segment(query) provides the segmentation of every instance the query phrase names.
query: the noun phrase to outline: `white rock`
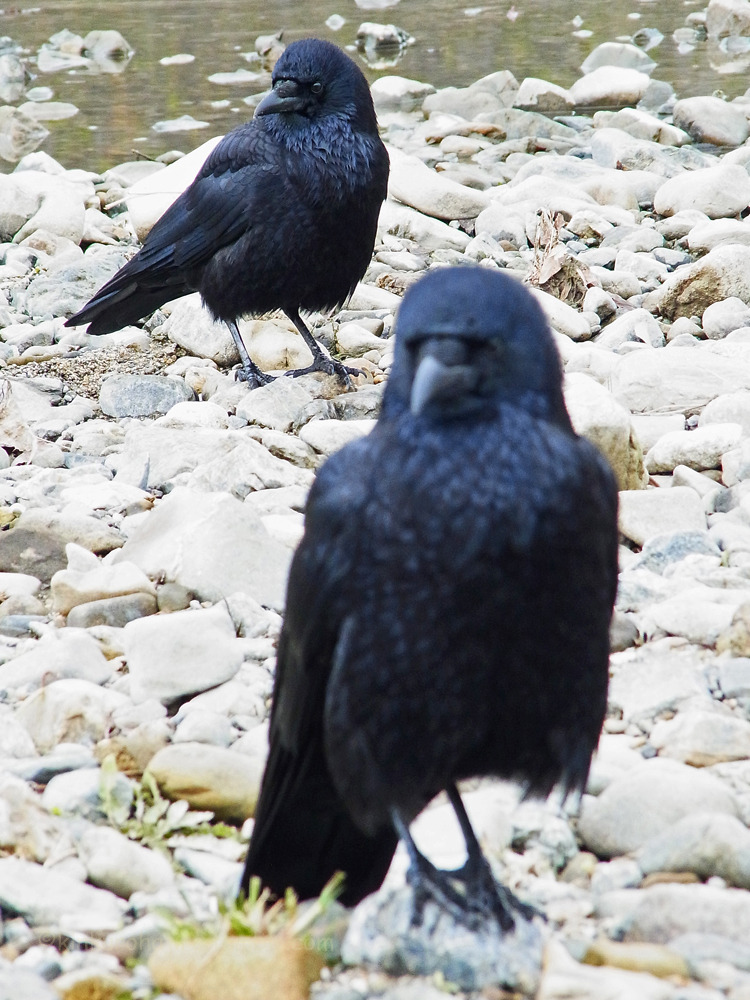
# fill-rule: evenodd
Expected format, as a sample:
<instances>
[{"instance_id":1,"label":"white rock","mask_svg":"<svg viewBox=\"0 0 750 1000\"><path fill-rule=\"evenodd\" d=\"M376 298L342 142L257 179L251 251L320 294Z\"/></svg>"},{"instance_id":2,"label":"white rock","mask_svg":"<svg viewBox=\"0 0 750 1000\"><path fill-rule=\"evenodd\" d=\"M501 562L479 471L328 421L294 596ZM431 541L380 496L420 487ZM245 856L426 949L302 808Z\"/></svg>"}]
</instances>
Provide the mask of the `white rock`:
<instances>
[{"instance_id":1,"label":"white rock","mask_svg":"<svg viewBox=\"0 0 750 1000\"><path fill-rule=\"evenodd\" d=\"M234 741L234 731L228 719L222 714L200 708L187 713L184 718L178 725L172 738L172 742L199 742L228 748Z\"/></svg>"},{"instance_id":2,"label":"white rock","mask_svg":"<svg viewBox=\"0 0 750 1000\"><path fill-rule=\"evenodd\" d=\"M664 346L664 335L661 328L656 320L646 309L638 309L626 311L604 327L596 339L596 345L610 349L614 349L629 341L641 342L653 347L659 347Z\"/></svg>"},{"instance_id":3,"label":"white rock","mask_svg":"<svg viewBox=\"0 0 750 1000\"><path fill-rule=\"evenodd\" d=\"M389 147L391 166L389 181L389 194L395 199L427 215L446 220L474 218L488 205L488 198L484 193L460 184L442 176L429 168L417 157L406 154L394 147Z\"/></svg>"},{"instance_id":4,"label":"white rock","mask_svg":"<svg viewBox=\"0 0 750 1000\"><path fill-rule=\"evenodd\" d=\"M444 223L407 207L391 199L386 199L381 208L378 225L378 236L381 240L384 233L388 233L413 240L423 249L429 251L444 249L452 249L462 252L470 242L470 238L467 234Z\"/></svg>"},{"instance_id":5,"label":"white rock","mask_svg":"<svg viewBox=\"0 0 750 1000\"><path fill-rule=\"evenodd\" d=\"M658 721L650 733L649 742L659 751L660 756L675 759L694 766L703 767L730 760L738 760L750 757L750 723L731 714L712 711L692 710L678 713L673 719Z\"/></svg>"},{"instance_id":6,"label":"white rock","mask_svg":"<svg viewBox=\"0 0 750 1000\"><path fill-rule=\"evenodd\" d=\"M564 382L565 402L576 432L587 438L601 450L611 464L621 489L639 489L643 482L643 467L640 448L633 432L629 412L617 402L608 390L593 379L580 373L567 374Z\"/></svg>"},{"instance_id":7,"label":"white rock","mask_svg":"<svg viewBox=\"0 0 750 1000\"><path fill-rule=\"evenodd\" d=\"M702 170L687 171L665 181L658 189L654 198L654 209L658 214L668 216L685 209L698 209L712 219L735 216L744 210L750 202L750 178L744 168L737 165L719 165Z\"/></svg>"},{"instance_id":8,"label":"white rock","mask_svg":"<svg viewBox=\"0 0 750 1000\"><path fill-rule=\"evenodd\" d=\"M243 658L241 645L237 639L233 622L223 603L207 609L178 611L171 614L141 618L128 623L123 629L123 643L131 681L131 696L136 702L154 698L167 704L187 695L207 689L230 679L238 670Z\"/></svg>"},{"instance_id":9,"label":"white rock","mask_svg":"<svg viewBox=\"0 0 750 1000\"><path fill-rule=\"evenodd\" d=\"M672 346L667 350L642 350L619 357L612 372L611 389L616 398L633 413L686 411L699 409L717 396L743 389L750 389L750 353L738 352L737 358L724 357L708 349L710 344L693 347Z\"/></svg>"},{"instance_id":10,"label":"white rock","mask_svg":"<svg viewBox=\"0 0 750 1000\"><path fill-rule=\"evenodd\" d=\"M723 394L710 401L704 408L699 419L699 426L704 426L715 423L731 423L740 424L744 438L750 436L750 391L744 390L739 392Z\"/></svg>"},{"instance_id":11,"label":"white rock","mask_svg":"<svg viewBox=\"0 0 750 1000\"><path fill-rule=\"evenodd\" d=\"M674 124L689 133L696 143L710 143L721 146L741 146L750 134L750 126L746 117L742 110L729 102L713 96L695 96L676 101L673 111Z\"/></svg>"},{"instance_id":12,"label":"white rock","mask_svg":"<svg viewBox=\"0 0 750 1000\"><path fill-rule=\"evenodd\" d=\"M376 79L371 86L371 93L377 112L397 110L410 111L420 107L425 97L435 92L435 88L429 84L395 75L384 75Z\"/></svg>"},{"instance_id":13,"label":"white rock","mask_svg":"<svg viewBox=\"0 0 750 1000\"><path fill-rule=\"evenodd\" d=\"M167 579L180 583L204 600L216 601L242 590L263 605L277 609L283 606L290 553L288 548L270 538L254 512L235 498L225 493L208 494L177 488L160 502L131 536L121 550L121 558L132 561L149 575L164 573Z\"/></svg>"},{"instance_id":14,"label":"white rock","mask_svg":"<svg viewBox=\"0 0 750 1000\"><path fill-rule=\"evenodd\" d=\"M340 352L349 357L358 357L372 350L383 351L386 347L387 341L375 335L356 323L345 323L340 326L336 333L336 339Z\"/></svg>"},{"instance_id":15,"label":"white rock","mask_svg":"<svg viewBox=\"0 0 750 1000\"><path fill-rule=\"evenodd\" d=\"M637 849L649 839L689 813L709 811L737 816L737 809L732 795L722 782L707 773L670 760L657 758L643 762L616 779L598 797L584 796L579 823L579 832L586 847L601 857L608 858L618 856Z\"/></svg>"},{"instance_id":16,"label":"white rock","mask_svg":"<svg viewBox=\"0 0 750 1000\"><path fill-rule=\"evenodd\" d=\"M85 864L89 882L127 900L135 891L153 892L174 886L175 874L167 857L158 851L136 843L120 832L112 828L95 826L88 829L81 838L78 845L79 855Z\"/></svg>"},{"instance_id":17,"label":"white rock","mask_svg":"<svg viewBox=\"0 0 750 1000\"><path fill-rule=\"evenodd\" d=\"M123 924L125 903L112 893L93 887L47 867L14 857L0 858L0 903L6 908L23 916L31 926L52 926L64 933L98 934L119 929Z\"/></svg>"},{"instance_id":18,"label":"white rock","mask_svg":"<svg viewBox=\"0 0 750 1000\"><path fill-rule=\"evenodd\" d=\"M591 328L587 320L578 312L566 303L554 296L540 289L532 287L530 289L541 306L552 328L576 341L589 339L591 335Z\"/></svg>"},{"instance_id":19,"label":"white rock","mask_svg":"<svg viewBox=\"0 0 750 1000\"><path fill-rule=\"evenodd\" d=\"M31 694L17 709L18 716L29 732L39 752L44 753L51 751L61 742L76 742L91 746L102 739L107 732L109 724L109 714L114 708L126 703L127 699L116 691L76 678L66 678L54 681Z\"/></svg>"},{"instance_id":20,"label":"white rock","mask_svg":"<svg viewBox=\"0 0 750 1000\"><path fill-rule=\"evenodd\" d=\"M726 299L709 305L705 310L702 317L702 327L708 339L721 339L738 328L750 326L750 307L739 298L734 295Z\"/></svg>"},{"instance_id":21,"label":"white rock","mask_svg":"<svg viewBox=\"0 0 750 1000\"><path fill-rule=\"evenodd\" d=\"M716 603L713 599L722 593L718 588L698 587L694 589L682 591L677 595L650 608L646 613L646 618L668 634L685 638L690 642L711 647L715 645L719 636L728 629L739 604ZM683 489L683 487L673 487L673 489Z\"/></svg>"},{"instance_id":22,"label":"white rock","mask_svg":"<svg viewBox=\"0 0 750 1000\"><path fill-rule=\"evenodd\" d=\"M267 385L260 387L245 395L237 406L236 414L253 424L285 432L290 431L303 408L313 399L312 394L297 381L290 378L281 378Z\"/></svg>"},{"instance_id":23,"label":"white rock","mask_svg":"<svg viewBox=\"0 0 750 1000\"><path fill-rule=\"evenodd\" d=\"M546 113L566 113L574 108L574 102L568 91L557 85L535 77L527 77L521 82L514 101L514 107L533 109Z\"/></svg>"},{"instance_id":24,"label":"white rock","mask_svg":"<svg viewBox=\"0 0 750 1000\"><path fill-rule=\"evenodd\" d=\"M690 228L687 234L687 241L689 249L698 252L706 253L718 246L729 244L737 244L750 245L750 224L746 220L730 219L716 219L700 222Z\"/></svg>"},{"instance_id":25,"label":"white rock","mask_svg":"<svg viewBox=\"0 0 750 1000\"><path fill-rule=\"evenodd\" d=\"M619 519L619 528L623 535L638 545L657 535L676 530L706 530L706 516L700 499L694 491L686 487L673 487L669 489L628 490L620 492Z\"/></svg>"},{"instance_id":26,"label":"white rock","mask_svg":"<svg viewBox=\"0 0 750 1000\"><path fill-rule=\"evenodd\" d=\"M140 568L124 560L115 564L102 564L94 554L69 542L66 547L69 563L67 569L59 571L53 575L51 582L52 603L55 610L66 615L73 607L92 601L129 594L144 593L155 595L156 591L153 584Z\"/></svg>"},{"instance_id":27,"label":"white rock","mask_svg":"<svg viewBox=\"0 0 750 1000\"><path fill-rule=\"evenodd\" d=\"M84 630L67 628L46 633L32 648L0 666L0 683L4 689L12 691L18 695L36 690L51 679L74 678L88 681L95 685L102 684L111 677L114 668L105 658L96 640Z\"/></svg>"},{"instance_id":28,"label":"white rock","mask_svg":"<svg viewBox=\"0 0 750 1000\"><path fill-rule=\"evenodd\" d=\"M35 577L27 574L8 572L0 572L0 595L3 600L12 596L25 596L37 594L41 586L41 581Z\"/></svg>"},{"instance_id":29,"label":"white rock","mask_svg":"<svg viewBox=\"0 0 750 1000\"><path fill-rule=\"evenodd\" d=\"M154 172L133 184L127 190L127 205L131 223L138 239L142 242L156 221L176 199L192 182L210 153L222 137L218 136L207 141L196 149L164 168Z\"/></svg>"},{"instance_id":30,"label":"white rock","mask_svg":"<svg viewBox=\"0 0 750 1000\"><path fill-rule=\"evenodd\" d=\"M300 439L322 454L328 456L350 442L358 439L369 433L376 424L376 420L368 419L346 421L332 420L312 420L300 429L299 435Z\"/></svg>"},{"instance_id":31,"label":"white rock","mask_svg":"<svg viewBox=\"0 0 750 1000\"><path fill-rule=\"evenodd\" d=\"M577 106L628 105L636 105L648 88L650 80L648 75L633 69L605 65L598 68L575 81L568 91Z\"/></svg>"},{"instance_id":32,"label":"white rock","mask_svg":"<svg viewBox=\"0 0 750 1000\"><path fill-rule=\"evenodd\" d=\"M176 404L163 416L158 418L153 422L170 427L181 427L192 426L218 428L222 429L228 427L228 415L226 410L213 402L205 400L197 401L187 400Z\"/></svg>"},{"instance_id":33,"label":"white rock","mask_svg":"<svg viewBox=\"0 0 750 1000\"><path fill-rule=\"evenodd\" d=\"M722 455L738 444L743 435L742 427L735 423L711 423L691 431L680 430L663 435L645 457L645 462L651 474L670 472L678 465L684 465L696 470L715 469L720 468Z\"/></svg>"},{"instance_id":34,"label":"white rock","mask_svg":"<svg viewBox=\"0 0 750 1000\"><path fill-rule=\"evenodd\" d=\"M710 0L706 12L706 28L709 35L713 38L719 38L729 35L747 35L750 31L750 11L747 7L745 0Z\"/></svg>"},{"instance_id":35,"label":"white rock","mask_svg":"<svg viewBox=\"0 0 750 1000\"><path fill-rule=\"evenodd\" d=\"M596 112L593 119L595 128L605 127L621 130L638 139L656 142L663 145L679 147L691 141L690 136L686 132L643 110L636 108L625 108L616 112L606 111Z\"/></svg>"},{"instance_id":36,"label":"white rock","mask_svg":"<svg viewBox=\"0 0 750 1000\"><path fill-rule=\"evenodd\" d=\"M685 424L684 415L680 414L634 414L630 417L644 452L649 451L663 435L673 431L684 430Z\"/></svg>"}]
</instances>

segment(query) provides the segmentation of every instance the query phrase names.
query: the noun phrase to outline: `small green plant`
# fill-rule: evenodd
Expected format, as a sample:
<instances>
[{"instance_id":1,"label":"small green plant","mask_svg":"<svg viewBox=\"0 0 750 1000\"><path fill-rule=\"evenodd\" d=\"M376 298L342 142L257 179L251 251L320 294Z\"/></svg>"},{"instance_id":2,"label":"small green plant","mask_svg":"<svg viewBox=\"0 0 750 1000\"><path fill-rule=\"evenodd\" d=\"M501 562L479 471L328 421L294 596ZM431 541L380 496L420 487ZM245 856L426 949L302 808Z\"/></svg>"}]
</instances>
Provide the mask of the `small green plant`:
<instances>
[{"instance_id":1,"label":"small green plant","mask_svg":"<svg viewBox=\"0 0 750 1000\"><path fill-rule=\"evenodd\" d=\"M216 836L238 836L237 831L225 824L210 824L214 814L209 811L192 811L185 800L170 801L162 796L152 775L146 772L139 785L135 786L133 797L124 799L117 795L119 774L114 755L108 755L102 763L99 791L102 809L109 823L132 839L140 841L148 846L163 845L166 839L175 833L210 833Z\"/></svg>"},{"instance_id":2,"label":"small green plant","mask_svg":"<svg viewBox=\"0 0 750 1000\"><path fill-rule=\"evenodd\" d=\"M219 903L219 913L213 921L177 918L170 914L162 914L167 932L172 939L181 941L215 937L222 939L228 936L282 936L300 938L305 937L313 926L328 910L342 890L344 874L338 871L326 884L317 899L300 906L296 895L292 889L287 889L283 897L271 903L271 891L263 886L257 877L251 879L247 898L240 898L228 904Z\"/></svg>"}]
</instances>

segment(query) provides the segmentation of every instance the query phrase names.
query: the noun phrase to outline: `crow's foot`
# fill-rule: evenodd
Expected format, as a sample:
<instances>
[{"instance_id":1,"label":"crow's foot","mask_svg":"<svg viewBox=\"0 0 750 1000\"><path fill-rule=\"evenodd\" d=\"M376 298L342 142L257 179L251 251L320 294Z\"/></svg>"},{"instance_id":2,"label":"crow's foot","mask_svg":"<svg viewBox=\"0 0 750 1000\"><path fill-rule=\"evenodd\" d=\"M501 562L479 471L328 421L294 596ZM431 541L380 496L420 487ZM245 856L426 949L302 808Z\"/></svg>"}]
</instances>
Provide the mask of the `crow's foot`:
<instances>
[{"instance_id":1,"label":"crow's foot","mask_svg":"<svg viewBox=\"0 0 750 1000\"><path fill-rule=\"evenodd\" d=\"M336 375L343 384L349 389L353 388L350 376L361 374L361 370L345 366L340 362L321 354L315 358L310 366L302 369L291 370L285 373L289 377L297 377L315 372L322 372L329 375Z\"/></svg>"}]
</instances>

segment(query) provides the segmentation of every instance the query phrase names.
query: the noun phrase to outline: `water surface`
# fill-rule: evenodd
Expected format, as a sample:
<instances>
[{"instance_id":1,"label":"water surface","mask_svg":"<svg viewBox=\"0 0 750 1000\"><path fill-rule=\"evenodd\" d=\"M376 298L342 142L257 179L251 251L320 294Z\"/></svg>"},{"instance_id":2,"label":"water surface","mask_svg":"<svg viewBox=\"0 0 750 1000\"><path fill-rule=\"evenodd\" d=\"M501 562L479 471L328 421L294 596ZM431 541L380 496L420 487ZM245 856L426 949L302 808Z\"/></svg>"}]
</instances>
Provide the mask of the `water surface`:
<instances>
[{"instance_id":1,"label":"water surface","mask_svg":"<svg viewBox=\"0 0 750 1000\"><path fill-rule=\"evenodd\" d=\"M352 47L361 21L394 23L416 38L393 69L373 70L355 52L370 80L389 71L442 86L465 86L486 73L509 68L519 80L536 75L568 87L579 75L582 61L599 42L628 38L643 28L657 28L665 39L648 53L658 64L652 75L671 83L680 97L720 90L733 97L746 91L746 74L722 72L721 54L706 42L682 53L672 34L684 26L687 14L704 8L702 0L643 2L631 0L517 0L403 0L384 9L362 9L352 0L269 0L58 0L27 9L8 9L0 19L0 32L22 45L29 58L29 69L35 74L34 55L48 38L64 28L84 36L93 29L117 29L135 52L122 72L112 74L70 70L38 75L29 85L52 87L55 101L71 102L81 110L74 118L48 124L51 133L41 147L67 166L101 170L138 153L154 157L170 149L190 150L210 136L225 132L252 113L243 100L253 91L246 86L209 83L211 74L252 67L241 53L253 52L255 37L284 28L286 41L312 34ZM209 124L204 130L172 133L154 132L154 123L190 115ZM186 53L195 57L191 63L164 66L161 58ZM332 14L346 21L337 32L325 26ZM591 32L591 37L575 37L575 31ZM14 167L6 162L0 169L7 171Z\"/></svg>"}]
</instances>

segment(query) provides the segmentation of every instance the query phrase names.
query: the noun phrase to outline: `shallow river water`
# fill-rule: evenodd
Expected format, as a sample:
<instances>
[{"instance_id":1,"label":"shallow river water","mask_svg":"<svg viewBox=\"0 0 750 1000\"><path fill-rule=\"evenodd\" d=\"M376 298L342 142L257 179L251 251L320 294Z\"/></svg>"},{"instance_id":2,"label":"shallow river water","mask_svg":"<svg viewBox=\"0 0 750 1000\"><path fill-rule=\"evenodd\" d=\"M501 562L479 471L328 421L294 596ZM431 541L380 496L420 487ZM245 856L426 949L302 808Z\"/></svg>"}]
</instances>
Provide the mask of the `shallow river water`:
<instances>
[{"instance_id":1,"label":"shallow river water","mask_svg":"<svg viewBox=\"0 0 750 1000\"><path fill-rule=\"evenodd\" d=\"M657 29L664 38L648 52L658 64L652 77L670 82L680 97L722 90L731 97L745 92L747 76L731 56L706 42L685 41L686 17L704 6L699 0L610 0L403 0L387 5L384 0L306 0L302 3L267 0L59 0L27 8L7 7L0 17L0 33L18 45L31 78L27 86L51 88L54 101L70 102L80 110L73 118L46 123L51 133L40 146L67 166L101 170L138 152L152 157L170 149L190 150L212 134L224 132L252 113L242 100L259 88L208 81L213 74L256 68L243 54L253 53L256 36L284 29L286 40L314 34L351 48L363 20L395 24L414 38L393 67L374 69L357 54L370 80L383 73L396 73L442 86L465 85L492 71L509 68L519 80L536 75L567 87L580 75L580 64L597 44ZM83 36L94 29L115 29L125 38L133 54L112 73L68 68L41 74L35 61L40 47L63 28ZM185 115L206 123L205 127L175 132L157 132L153 126ZM194 59L162 64L161 59L186 54ZM0 170L12 170L15 164L4 162ZM328 25L343 21L337 31Z\"/></svg>"}]
</instances>

